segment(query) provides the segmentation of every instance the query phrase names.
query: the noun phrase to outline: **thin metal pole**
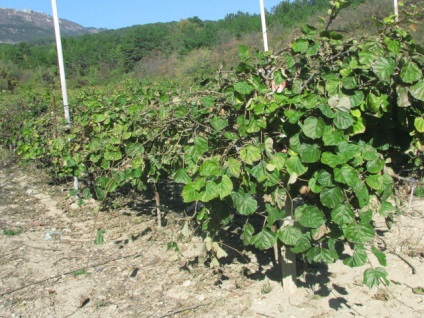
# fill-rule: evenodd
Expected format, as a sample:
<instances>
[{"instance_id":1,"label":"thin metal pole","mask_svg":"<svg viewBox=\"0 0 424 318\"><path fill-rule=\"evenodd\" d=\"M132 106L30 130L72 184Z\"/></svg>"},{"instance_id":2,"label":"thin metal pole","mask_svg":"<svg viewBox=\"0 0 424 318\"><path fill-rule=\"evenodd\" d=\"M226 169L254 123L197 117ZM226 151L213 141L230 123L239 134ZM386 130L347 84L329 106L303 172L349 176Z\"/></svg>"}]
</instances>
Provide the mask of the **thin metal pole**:
<instances>
[{"instance_id":1,"label":"thin metal pole","mask_svg":"<svg viewBox=\"0 0 424 318\"><path fill-rule=\"evenodd\" d=\"M261 16L262 28L263 36L264 50L266 53L269 49L268 47L267 28L266 21L264 4L264 0L260 0L260 6Z\"/></svg>"},{"instance_id":2,"label":"thin metal pole","mask_svg":"<svg viewBox=\"0 0 424 318\"><path fill-rule=\"evenodd\" d=\"M59 68L61 85L64 110L65 119L68 125L72 124L71 123L69 108L66 80L64 64L62 45L61 39L59 18L56 0L51 0L54 23L57 51ZM74 189L78 189L78 178L74 176Z\"/></svg>"},{"instance_id":3,"label":"thin metal pole","mask_svg":"<svg viewBox=\"0 0 424 318\"><path fill-rule=\"evenodd\" d=\"M394 13L396 17L395 18L396 21L398 21L399 14L398 7L398 0L394 0Z\"/></svg>"}]
</instances>

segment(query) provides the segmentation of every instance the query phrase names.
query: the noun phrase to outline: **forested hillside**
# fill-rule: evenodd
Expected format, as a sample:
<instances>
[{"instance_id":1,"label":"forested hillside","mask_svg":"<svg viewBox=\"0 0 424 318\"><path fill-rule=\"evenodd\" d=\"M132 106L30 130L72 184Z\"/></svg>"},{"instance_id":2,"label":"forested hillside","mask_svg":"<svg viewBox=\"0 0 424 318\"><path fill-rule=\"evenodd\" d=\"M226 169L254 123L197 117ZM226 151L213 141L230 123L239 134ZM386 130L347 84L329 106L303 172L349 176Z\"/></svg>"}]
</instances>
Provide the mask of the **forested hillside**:
<instances>
[{"instance_id":1,"label":"forested hillside","mask_svg":"<svg viewBox=\"0 0 424 318\"><path fill-rule=\"evenodd\" d=\"M238 44L246 44L253 49L262 47L260 15L239 12L235 14L228 14L224 19L217 21L202 21L197 16L177 22L140 25L112 31L105 31L98 34L63 38L63 45L67 75L71 85L101 84L121 77L129 72L137 78L161 78L169 76L173 78L200 78L213 73L219 66L228 69L236 64L236 53ZM17 85L39 83L50 85L57 81L57 58L55 44L49 41L41 41L34 43L22 42L16 45L8 44L0 45L0 90L14 90ZM292 2L283 1L267 14L271 50L278 51L285 47L290 40L300 32L296 29L302 24L319 24L319 16L325 16L328 0L296 0ZM354 5L332 24L342 31L359 34L376 32L377 28L369 17L373 15L379 18L389 15L392 11L392 0L354 0ZM417 41L423 43L422 25L411 24L411 28ZM423 0L407 0L407 6L413 3L418 5Z\"/></svg>"}]
</instances>

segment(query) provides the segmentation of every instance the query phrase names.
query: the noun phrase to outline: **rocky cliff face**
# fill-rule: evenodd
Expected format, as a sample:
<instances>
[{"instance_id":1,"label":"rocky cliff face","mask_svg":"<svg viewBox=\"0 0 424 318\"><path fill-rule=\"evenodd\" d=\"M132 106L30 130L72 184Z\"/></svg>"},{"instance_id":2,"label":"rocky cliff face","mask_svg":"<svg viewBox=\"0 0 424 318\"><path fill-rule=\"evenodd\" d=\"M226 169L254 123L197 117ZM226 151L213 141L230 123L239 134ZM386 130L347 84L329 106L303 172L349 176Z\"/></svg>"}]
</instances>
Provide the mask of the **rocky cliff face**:
<instances>
[{"instance_id":1,"label":"rocky cliff face","mask_svg":"<svg viewBox=\"0 0 424 318\"><path fill-rule=\"evenodd\" d=\"M0 43L16 43L26 41L34 41L42 39L54 39L53 17L43 13L26 10L22 11L14 9L0 8ZM77 36L85 34L96 33L102 31L101 29L91 28L86 28L73 22L62 19L60 21L62 36Z\"/></svg>"}]
</instances>

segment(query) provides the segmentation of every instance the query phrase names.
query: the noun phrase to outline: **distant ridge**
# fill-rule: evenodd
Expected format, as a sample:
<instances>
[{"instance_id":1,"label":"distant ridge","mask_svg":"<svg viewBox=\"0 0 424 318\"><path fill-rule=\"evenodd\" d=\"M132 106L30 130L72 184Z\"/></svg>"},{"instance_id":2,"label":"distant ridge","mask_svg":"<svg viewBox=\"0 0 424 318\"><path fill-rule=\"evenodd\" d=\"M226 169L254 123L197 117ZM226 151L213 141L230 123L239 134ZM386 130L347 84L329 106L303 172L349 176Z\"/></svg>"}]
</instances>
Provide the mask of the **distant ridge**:
<instances>
[{"instance_id":1,"label":"distant ridge","mask_svg":"<svg viewBox=\"0 0 424 318\"><path fill-rule=\"evenodd\" d=\"M32 11L28 9L22 10L4 8L0 8L0 43L7 43L32 42L43 39L54 39L53 17L44 13ZM61 18L60 22L61 28L61 32L63 36L78 36L86 34L94 34L105 30L106 29L87 28L73 22Z\"/></svg>"}]
</instances>

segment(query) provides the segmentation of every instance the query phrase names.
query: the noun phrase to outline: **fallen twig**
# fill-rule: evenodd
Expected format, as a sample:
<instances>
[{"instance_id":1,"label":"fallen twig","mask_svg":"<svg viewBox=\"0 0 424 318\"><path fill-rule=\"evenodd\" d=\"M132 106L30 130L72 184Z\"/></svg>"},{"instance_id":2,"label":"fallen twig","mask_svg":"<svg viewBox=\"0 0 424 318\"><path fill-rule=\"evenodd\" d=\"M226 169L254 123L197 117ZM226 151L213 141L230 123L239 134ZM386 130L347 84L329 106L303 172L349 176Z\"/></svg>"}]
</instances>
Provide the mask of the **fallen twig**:
<instances>
[{"instance_id":1,"label":"fallen twig","mask_svg":"<svg viewBox=\"0 0 424 318\"><path fill-rule=\"evenodd\" d=\"M169 312L166 314L160 316L157 318L163 318L167 317L183 312L193 310L199 307L206 306L210 305L210 303L205 303L207 304L200 304L184 308L170 312Z\"/></svg>"},{"instance_id":2,"label":"fallen twig","mask_svg":"<svg viewBox=\"0 0 424 318\"><path fill-rule=\"evenodd\" d=\"M402 260L411 268L412 272L413 275L414 273L414 276L417 272L414 266L405 258L401 255L393 251L388 251L392 254L396 256Z\"/></svg>"},{"instance_id":3,"label":"fallen twig","mask_svg":"<svg viewBox=\"0 0 424 318\"><path fill-rule=\"evenodd\" d=\"M76 271L82 269L80 268L63 273L50 277L19 287L5 292L0 294L0 297L19 291L23 289L43 283L50 280L60 278L60 277L69 275L75 272ZM96 267L115 261L122 259L128 258L139 255L139 253L135 253L133 254L119 257L102 262L92 265L90 266L92 267Z\"/></svg>"}]
</instances>

